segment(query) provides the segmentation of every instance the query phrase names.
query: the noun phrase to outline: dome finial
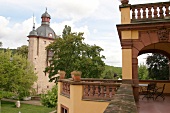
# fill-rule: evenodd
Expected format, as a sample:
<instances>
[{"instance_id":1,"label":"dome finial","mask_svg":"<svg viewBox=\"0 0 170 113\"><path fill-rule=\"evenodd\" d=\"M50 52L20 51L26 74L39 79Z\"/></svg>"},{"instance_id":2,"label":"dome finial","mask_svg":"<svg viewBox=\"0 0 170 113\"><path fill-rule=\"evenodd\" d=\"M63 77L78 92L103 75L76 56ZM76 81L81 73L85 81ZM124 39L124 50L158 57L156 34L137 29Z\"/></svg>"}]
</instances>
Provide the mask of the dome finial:
<instances>
[{"instance_id":1,"label":"dome finial","mask_svg":"<svg viewBox=\"0 0 170 113\"><path fill-rule=\"evenodd\" d=\"M34 12L33 14L33 30L35 30L35 26L34 19Z\"/></svg>"},{"instance_id":2,"label":"dome finial","mask_svg":"<svg viewBox=\"0 0 170 113\"><path fill-rule=\"evenodd\" d=\"M46 8L46 13L47 11L47 6Z\"/></svg>"}]
</instances>

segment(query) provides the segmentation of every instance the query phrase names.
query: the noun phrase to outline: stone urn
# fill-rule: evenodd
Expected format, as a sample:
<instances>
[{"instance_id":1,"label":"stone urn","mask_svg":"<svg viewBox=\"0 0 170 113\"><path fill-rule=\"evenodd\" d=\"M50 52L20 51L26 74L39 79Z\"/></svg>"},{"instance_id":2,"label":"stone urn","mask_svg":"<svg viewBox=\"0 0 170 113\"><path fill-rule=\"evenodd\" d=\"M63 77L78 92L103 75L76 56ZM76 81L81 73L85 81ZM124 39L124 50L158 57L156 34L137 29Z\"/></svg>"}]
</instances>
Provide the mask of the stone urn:
<instances>
[{"instance_id":1,"label":"stone urn","mask_svg":"<svg viewBox=\"0 0 170 113\"><path fill-rule=\"evenodd\" d=\"M122 5L130 3L129 2L129 0L120 0L122 4Z\"/></svg>"}]
</instances>

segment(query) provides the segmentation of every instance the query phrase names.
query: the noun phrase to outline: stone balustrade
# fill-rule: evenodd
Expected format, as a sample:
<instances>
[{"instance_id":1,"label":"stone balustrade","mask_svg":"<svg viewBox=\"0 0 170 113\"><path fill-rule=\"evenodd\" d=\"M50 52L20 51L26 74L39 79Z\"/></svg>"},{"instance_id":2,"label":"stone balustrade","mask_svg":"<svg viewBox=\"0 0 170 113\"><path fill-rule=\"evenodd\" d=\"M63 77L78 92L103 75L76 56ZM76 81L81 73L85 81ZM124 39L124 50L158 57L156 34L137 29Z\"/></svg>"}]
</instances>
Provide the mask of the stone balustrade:
<instances>
[{"instance_id":1,"label":"stone balustrade","mask_svg":"<svg viewBox=\"0 0 170 113\"><path fill-rule=\"evenodd\" d=\"M121 82L121 80L117 80L101 79L88 79L82 78L80 82L75 82L71 79L59 79L58 81L62 83L61 91L61 95L66 96L64 97L70 98L70 86L73 85L73 86L76 85L81 85L83 90L83 92L82 99L85 100L105 100L103 101L111 100L115 94L115 93L120 86Z\"/></svg>"},{"instance_id":2,"label":"stone balustrade","mask_svg":"<svg viewBox=\"0 0 170 113\"><path fill-rule=\"evenodd\" d=\"M88 100L110 100L114 98L112 97L116 94L115 93L119 87L121 85L118 83L110 83L94 82L88 82L88 83L83 85L83 100L87 99Z\"/></svg>"},{"instance_id":3,"label":"stone balustrade","mask_svg":"<svg viewBox=\"0 0 170 113\"><path fill-rule=\"evenodd\" d=\"M144 4L130 5L131 9L131 20L132 24L134 22L142 22L147 21L145 22L154 21L160 21L164 20L168 21L166 20L170 19L170 2L161 2L157 3L154 3Z\"/></svg>"},{"instance_id":4,"label":"stone balustrade","mask_svg":"<svg viewBox=\"0 0 170 113\"><path fill-rule=\"evenodd\" d=\"M69 81L62 81L62 87L61 94L67 97L70 97L70 85Z\"/></svg>"}]
</instances>

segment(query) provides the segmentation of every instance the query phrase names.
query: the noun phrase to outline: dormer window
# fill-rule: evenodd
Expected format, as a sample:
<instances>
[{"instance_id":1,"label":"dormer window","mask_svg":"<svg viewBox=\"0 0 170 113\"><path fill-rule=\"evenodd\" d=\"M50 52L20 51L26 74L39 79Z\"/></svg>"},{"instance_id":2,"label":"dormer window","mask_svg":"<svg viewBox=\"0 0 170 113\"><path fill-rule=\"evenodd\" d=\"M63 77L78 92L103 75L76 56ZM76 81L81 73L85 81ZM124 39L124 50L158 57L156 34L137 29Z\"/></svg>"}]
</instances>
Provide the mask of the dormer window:
<instances>
[{"instance_id":1,"label":"dormer window","mask_svg":"<svg viewBox=\"0 0 170 113\"><path fill-rule=\"evenodd\" d=\"M48 34L49 38L52 38L53 37L52 33L50 33Z\"/></svg>"}]
</instances>

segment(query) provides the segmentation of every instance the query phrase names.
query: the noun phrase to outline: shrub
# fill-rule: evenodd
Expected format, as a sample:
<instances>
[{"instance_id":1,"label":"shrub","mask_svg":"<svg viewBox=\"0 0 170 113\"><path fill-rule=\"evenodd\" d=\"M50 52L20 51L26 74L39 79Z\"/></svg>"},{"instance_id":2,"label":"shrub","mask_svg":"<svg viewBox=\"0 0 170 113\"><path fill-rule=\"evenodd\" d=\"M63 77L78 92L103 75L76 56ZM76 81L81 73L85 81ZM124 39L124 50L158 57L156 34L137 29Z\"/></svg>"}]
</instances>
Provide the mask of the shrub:
<instances>
[{"instance_id":1,"label":"shrub","mask_svg":"<svg viewBox=\"0 0 170 113\"><path fill-rule=\"evenodd\" d=\"M56 107L58 98L58 89L56 84L52 89L47 91L47 94L41 94L41 101L42 105L47 106L45 107L50 107L51 108Z\"/></svg>"}]
</instances>

